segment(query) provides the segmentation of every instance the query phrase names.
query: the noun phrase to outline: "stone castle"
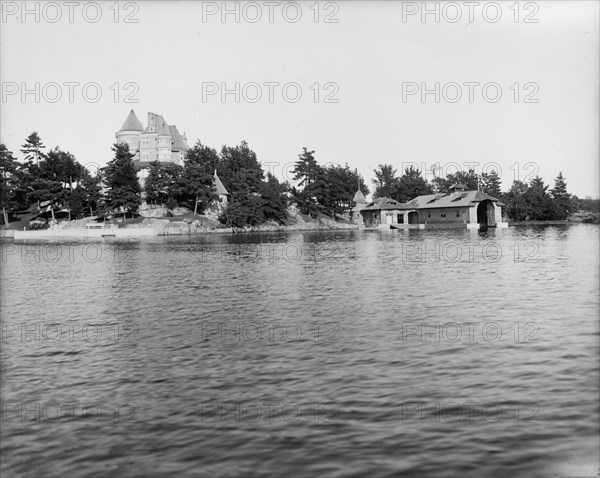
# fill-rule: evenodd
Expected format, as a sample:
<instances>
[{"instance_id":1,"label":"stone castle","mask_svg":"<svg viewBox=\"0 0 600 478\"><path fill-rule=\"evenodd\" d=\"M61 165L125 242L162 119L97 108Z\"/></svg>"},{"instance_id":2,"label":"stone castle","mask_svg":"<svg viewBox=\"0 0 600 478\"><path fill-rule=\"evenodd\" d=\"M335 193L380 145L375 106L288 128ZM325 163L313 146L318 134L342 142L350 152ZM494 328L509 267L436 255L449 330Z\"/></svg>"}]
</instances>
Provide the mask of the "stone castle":
<instances>
[{"instance_id":1,"label":"stone castle","mask_svg":"<svg viewBox=\"0 0 600 478\"><path fill-rule=\"evenodd\" d=\"M186 152L190 149L185 132L181 134L175 125L169 125L161 115L149 112L147 116L147 125L145 129L132 108L120 130L115 135L118 143L125 143L129 145L130 152L134 154L133 161L138 173L138 178L142 187L148 174L150 163L156 161L183 165ZM214 170L214 180L217 194L221 203L227 203L227 198L229 194Z\"/></svg>"},{"instance_id":2,"label":"stone castle","mask_svg":"<svg viewBox=\"0 0 600 478\"><path fill-rule=\"evenodd\" d=\"M145 129L132 108L121 128L115 135L118 143L127 143L134 156L133 160L138 172L138 176L142 184L146 177L150 163L156 161L173 163L183 165L186 152L190 149L185 133L181 134L175 125L169 125L161 115L149 112L147 116L147 125Z\"/></svg>"}]
</instances>

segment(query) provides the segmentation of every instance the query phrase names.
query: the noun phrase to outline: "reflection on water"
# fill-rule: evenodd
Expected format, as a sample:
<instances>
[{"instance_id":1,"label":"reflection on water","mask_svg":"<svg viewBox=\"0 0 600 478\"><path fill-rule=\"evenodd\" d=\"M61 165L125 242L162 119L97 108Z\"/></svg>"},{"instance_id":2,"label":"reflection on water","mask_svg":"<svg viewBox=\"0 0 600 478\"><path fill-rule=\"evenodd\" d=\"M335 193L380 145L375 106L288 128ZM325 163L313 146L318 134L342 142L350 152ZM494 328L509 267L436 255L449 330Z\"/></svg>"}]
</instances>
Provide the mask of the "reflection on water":
<instances>
[{"instance_id":1,"label":"reflection on water","mask_svg":"<svg viewBox=\"0 0 600 478\"><path fill-rule=\"evenodd\" d=\"M479 231L368 231L149 238L132 241L7 243L2 244L2 476L240 476L263 475L321 476L390 476L404 473L423 476L595 476L598 470L598 401L599 303L598 228L592 224Z\"/></svg>"}]
</instances>

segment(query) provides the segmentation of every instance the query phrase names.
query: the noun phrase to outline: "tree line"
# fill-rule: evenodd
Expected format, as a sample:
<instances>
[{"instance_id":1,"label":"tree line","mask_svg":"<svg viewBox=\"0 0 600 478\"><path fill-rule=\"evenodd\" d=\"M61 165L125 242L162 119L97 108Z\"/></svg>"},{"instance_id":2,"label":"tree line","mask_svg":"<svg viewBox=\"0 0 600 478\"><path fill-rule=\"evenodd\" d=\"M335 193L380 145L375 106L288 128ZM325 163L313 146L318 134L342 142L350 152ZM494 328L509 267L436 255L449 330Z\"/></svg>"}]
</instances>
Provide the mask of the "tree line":
<instances>
[{"instance_id":1,"label":"tree line","mask_svg":"<svg viewBox=\"0 0 600 478\"><path fill-rule=\"evenodd\" d=\"M355 170L337 164L319 165L314 152L304 147L292 169L294 186L264 171L255 153L244 140L238 146L223 146L220 151L198 142L186 152L183 165L155 161L150 164L144 186L140 185L133 155L126 143L116 143L112 146L113 158L93 175L69 152L56 147L48 152L37 132L32 132L21 147L24 160L18 162L4 144L0 144L0 169L1 181L0 198L4 223L8 223L10 215L23 210L39 211L44 208L51 211L59 209L68 211L69 220L86 216L115 214L136 215L144 198L148 204L164 205L171 209L181 205L201 215L218 200L214 180L215 170L229 193L227 208L220 208L219 221L229 227L253 226L269 221L284 224L288 218L288 206L295 205L302 214L314 217L322 214L335 218L345 218L355 204L353 199L358 187L366 197L370 190ZM568 193L566 181L560 171L551 190L538 175L528 183L515 180L508 191L502 193L500 177L495 171L478 175L472 170L453 173L427 181L418 169L406 168L400 177L392 164L379 164L374 171L374 198L388 197L404 203L420 195L448 192L451 184L460 183L468 190L480 190L505 202L504 213L510 220L561 220L580 208L598 212L598 200L582 200Z\"/></svg>"},{"instance_id":2,"label":"tree line","mask_svg":"<svg viewBox=\"0 0 600 478\"><path fill-rule=\"evenodd\" d=\"M462 184L466 190L479 190L501 200L505 205L503 209L506 217L513 221L538 220L563 220L579 209L598 212L598 200L580 199L568 193L566 180L560 171L554 181L554 187L550 189L538 175L528 183L516 179L507 192L501 192L501 179L495 170L479 175L473 170L451 173L444 177L436 177L430 182L423 177L420 171L411 167L405 169L404 174L397 176L397 170L390 164L379 164L374 172L374 197L389 197L400 202L406 202L419 195L449 192L450 186L456 183Z\"/></svg>"},{"instance_id":3,"label":"tree line","mask_svg":"<svg viewBox=\"0 0 600 478\"><path fill-rule=\"evenodd\" d=\"M263 169L255 153L244 140L237 146L223 146L220 152L198 141L186 154L183 165L157 161L150 163L143 188L139 182L133 154L126 143L116 143L112 146L113 158L93 175L68 152L56 147L48 152L37 132L33 132L22 145L23 161L18 161L4 144L0 145L1 202L5 224L9 222L8 215L27 210L38 212L45 208L51 211L68 210L70 220L87 216L112 214L135 215L144 199L148 204L164 205L171 209L178 206L187 207L195 213L203 213L218 200L215 188L214 177L215 170L229 193L227 208L221 208L220 222L229 227L253 226L269 221L284 224L288 218L288 207L294 203L302 213L316 217L319 213L340 218L354 206L353 197L360 181L358 173L345 166L336 165L322 166L314 159L314 151L302 150L292 172L298 185L293 187ZM360 182L362 192L368 195L368 187Z\"/></svg>"}]
</instances>

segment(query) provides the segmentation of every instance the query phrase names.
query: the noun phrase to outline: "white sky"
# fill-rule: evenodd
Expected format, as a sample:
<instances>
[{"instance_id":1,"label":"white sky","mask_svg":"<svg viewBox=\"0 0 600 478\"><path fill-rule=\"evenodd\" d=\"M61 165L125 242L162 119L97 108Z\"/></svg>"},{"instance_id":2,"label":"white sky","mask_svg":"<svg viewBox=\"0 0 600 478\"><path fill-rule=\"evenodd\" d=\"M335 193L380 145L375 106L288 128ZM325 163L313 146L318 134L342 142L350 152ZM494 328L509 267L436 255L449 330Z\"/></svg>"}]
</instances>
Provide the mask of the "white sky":
<instances>
[{"instance_id":1,"label":"white sky","mask_svg":"<svg viewBox=\"0 0 600 478\"><path fill-rule=\"evenodd\" d=\"M502 168L502 189L506 191L517 173L522 180L538 174L552 186L559 171L566 177L569 191L581 197L599 195L599 2L520 2L518 23L514 21L514 2L500 3L501 20L492 24L496 10L492 2L478 2L470 23L468 5L456 1L463 18L451 24L457 10L446 2L428 2L426 8L440 10L439 24L433 14L421 19L422 2L360 2L300 3L301 19L291 22L298 9L283 2L273 6L273 22L269 22L269 5L257 1L263 18L251 24L257 10L241 2L239 24L233 14L221 19L222 2L100 2L101 19L91 23L98 10L89 2L74 2L72 23L66 2L28 2L29 9L39 8L39 19L32 13L23 17L22 2L2 2L0 78L2 83L1 140L21 159L20 146L31 131L37 130L47 147L58 146L73 153L81 163L103 165L112 158L110 148L131 107L145 125L147 111L158 113L187 134L190 146L198 140L217 149L246 140L262 162L280 163L272 169L281 178L284 164L295 161L303 146L314 149L319 163L336 162L358 168L369 184L378 163L392 163L401 171L403 163L441 164L479 162L478 173L484 164L496 161ZM446 84L453 81L462 85L462 97L456 104L429 94L422 103L420 93L403 99L403 83ZM232 88L254 82L262 85L262 99L251 104L256 90L249 88L237 104L232 93L223 102L219 94L202 98L203 85L212 82ZM280 85L271 104L265 82L299 83L303 95L297 103L285 99ZM464 82L498 83L503 94L495 104L484 100L481 86L475 88L472 104ZM74 86L74 101L69 103L67 82L98 83L103 97L94 104L82 96L82 86ZM124 103L127 82L137 83L136 103ZM337 84L336 103L324 103L327 82ZM33 93L21 98L22 85L33 90L36 82L40 84L38 103ZM537 84L536 104L522 101ZM52 104L56 91L49 83L61 84L62 98ZM316 104L310 86L319 82L321 96ZM520 82L520 96L516 104L511 85ZM119 83L120 95L116 103L111 85ZM420 12L403 19L403 13L415 8ZM456 89L446 88L446 98L453 98ZM51 24L59 6L62 18ZM137 23L123 22L128 13ZM523 22L528 13L537 23ZM325 23L327 13L338 22ZM218 13L202 18L213 7ZM319 22L313 21L318 6Z\"/></svg>"}]
</instances>

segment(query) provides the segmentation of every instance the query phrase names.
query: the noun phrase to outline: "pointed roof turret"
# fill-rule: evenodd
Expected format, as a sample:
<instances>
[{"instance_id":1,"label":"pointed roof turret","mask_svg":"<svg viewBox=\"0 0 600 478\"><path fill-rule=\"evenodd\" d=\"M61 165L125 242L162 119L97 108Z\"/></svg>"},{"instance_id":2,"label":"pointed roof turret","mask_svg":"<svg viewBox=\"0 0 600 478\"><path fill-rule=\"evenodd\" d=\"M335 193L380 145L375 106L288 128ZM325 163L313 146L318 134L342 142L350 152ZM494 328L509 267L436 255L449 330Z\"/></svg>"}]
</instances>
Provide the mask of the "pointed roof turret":
<instances>
[{"instance_id":1,"label":"pointed roof turret","mask_svg":"<svg viewBox=\"0 0 600 478\"><path fill-rule=\"evenodd\" d=\"M136 115L132 108L125 121L122 126L119 132L126 131L143 131L144 129L142 124Z\"/></svg>"},{"instance_id":2,"label":"pointed roof turret","mask_svg":"<svg viewBox=\"0 0 600 478\"><path fill-rule=\"evenodd\" d=\"M228 191L226 189L222 183L219 177L218 177L216 168L215 167L214 176L214 181L216 188L216 193L219 195L229 195Z\"/></svg>"},{"instance_id":3,"label":"pointed roof turret","mask_svg":"<svg viewBox=\"0 0 600 478\"><path fill-rule=\"evenodd\" d=\"M360 204L366 204L366 200L361 190L359 188L355 194L353 200L355 203Z\"/></svg>"}]
</instances>

